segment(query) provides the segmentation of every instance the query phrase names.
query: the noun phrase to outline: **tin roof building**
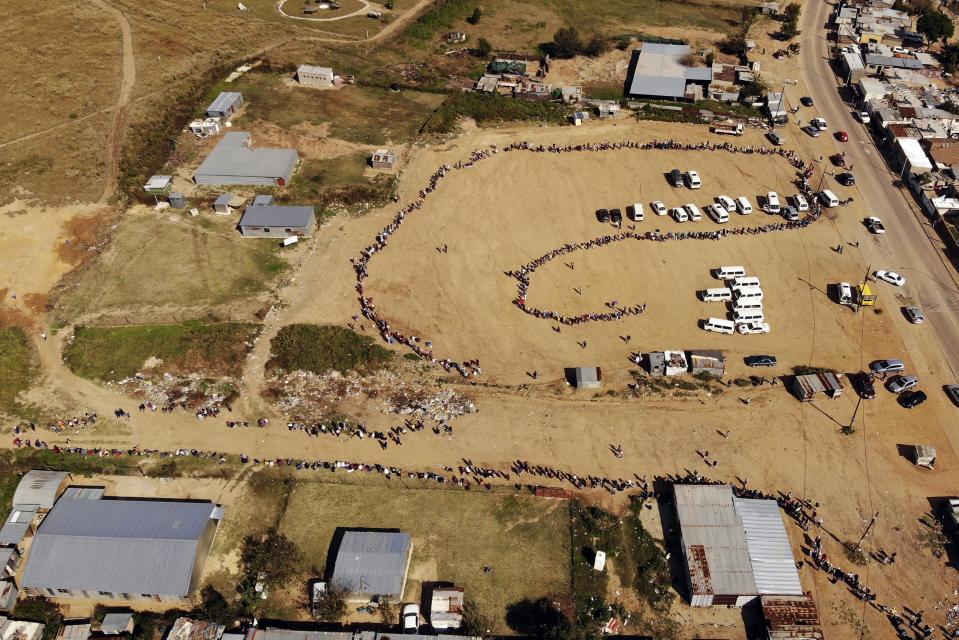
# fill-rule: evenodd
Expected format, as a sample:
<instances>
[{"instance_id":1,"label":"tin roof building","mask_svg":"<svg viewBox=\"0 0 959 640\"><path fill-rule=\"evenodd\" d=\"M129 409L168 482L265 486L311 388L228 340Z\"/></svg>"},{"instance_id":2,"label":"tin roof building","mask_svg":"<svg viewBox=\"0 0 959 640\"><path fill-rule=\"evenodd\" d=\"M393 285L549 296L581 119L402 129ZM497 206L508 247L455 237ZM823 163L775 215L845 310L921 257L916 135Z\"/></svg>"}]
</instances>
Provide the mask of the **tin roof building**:
<instances>
[{"instance_id":1,"label":"tin roof building","mask_svg":"<svg viewBox=\"0 0 959 640\"><path fill-rule=\"evenodd\" d=\"M55 598L76 598L118 600L153 599L176 601L186 598L196 587L223 511L211 502L162 501L156 500L83 498L65 494L44 519L36 533L26 562L21 585L27 593Z\"/></svg>"},{"instance_id":2,"label":"tin roof building","mask_svg":"<svg viewBox=\"0 0 959 640\"><path fill-rule=\"evenodd\" d=\"M250 185L285 186L291 178L299 159L296 151L291 149L261 148L253 148L250 134L246 132L228 132L200 165L193 176L194 181L201 185Z\"/></svg>"},{"instance_id":3,"label":"tin roof building","mask_svg":"<svg viewBox=\"0 0 959 640\"><path fill-rule=\"evenodd\" d=\"M12 502L15 509L26 509L33 508L39 511L47 511L51 509L59 496L65 489L71 478L71 474L67 472L40 470L32 470L25 473L15 491Z\"/></svg>"},{"instance_id":4,"label":"tin roof building","mask_svg":"<svg viewBox=\"0 0 959 640\"><path fill-rule=\"evenodd\" d=\"M310 237L316 224L314 206L284 206L272 205L252 205L247 208L239 222L238 227L244 237L263 237L284 238L292 236L305 237Z\"/></svg>"},{"instance_id":5,"label":"tin roof building","mask_svg":"<svg viewBox=\"0 0 959 640\"><path fill-rule=\"evenodd\" d=\"M778 505L774 500L757 500L736 498L730 485L675 485L674 490L692 606L732 605L741 607L762 595L803 595L791 548Z\"/></svg>"},{"instance_id":6,"label":"tin roof building","mask_svg":"<svg viewBox=\"0 0 959 640\"><path fill-rule=\"evenodd\" d=\"M398 598L403 596L412 550L412 543L409 534L400 532L374 531L345 531L336 555L333 574L331 581L334 585L349 590L355 599L368 599L374 596L387 596Z\"/></svg>"},{"instance_id":7,"label":"tin roof building","mask_svg":"<svg viewBox=\"0 0 959 640\"><path fill-rule=\"evenodd\" d=\"M632 75L628 82L628 96L675 100L683 100L687 98L690 84L707 89L713 78L712 67L694 67L688 65L686 59L691 53L690 46L683 44L663 44L646 42L638 53L634 54L632 65Z\"/></svg>"}]
</instances>

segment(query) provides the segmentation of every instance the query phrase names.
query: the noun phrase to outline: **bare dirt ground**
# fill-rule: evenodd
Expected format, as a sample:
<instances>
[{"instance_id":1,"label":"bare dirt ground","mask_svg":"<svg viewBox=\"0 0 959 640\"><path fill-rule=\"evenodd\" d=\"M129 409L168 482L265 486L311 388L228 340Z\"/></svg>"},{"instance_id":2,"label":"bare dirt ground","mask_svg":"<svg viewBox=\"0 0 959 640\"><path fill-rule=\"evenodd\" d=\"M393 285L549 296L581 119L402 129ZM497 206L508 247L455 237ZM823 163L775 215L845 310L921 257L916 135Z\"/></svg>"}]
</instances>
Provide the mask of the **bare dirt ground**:
<instances>
[{"instance_id":1,"label":"bare dirt ground","mask_svg":"<svg viewBox=\"0 0 959 640\"><path fill-rule=\"evenodd\" d=\"M269 429L228 430L221 419L199 423L189 414L135 414L127 431L109 437L109 446L192 447L263 456L362 460L433 470L467 456L478 464L504 467L516 457L581 473L625 477L705 468L695 451L706 449L719 464L709 475L733 482L748 477L749 486L787 491L819 501L826 528L840 540L856 539L873 513L881 513L869 543L900 554L892 568L873 565L858 572L885 602L925 609L934 621L936 602L953 599L944 585L954 578L953 570L919 546L920 516L931 508L927 498L953 494L957 475L951 422L955 411L938 389L947 368L927 327L910 327L899 312L898 292L879 284L881 313L854 314L836 306L822 292L827 284L843 279L854 281L884 258L883 246L864 231L856 204L804 230L696 244L682 243L609 247L575 258L575 270L555 264L536 276L530 294L553 306L600 306L611 297L649 304L647 315L621 322L552 331L547 323L525 316L509 303L516 290L502 271L556 246L610 232L593 218L594 208L662 198L669 205L691 201L701 205L723 190L752 199L771 187L788 194L789 169L780 161L707 153L607 152L580 159L546 154L506 153L447 179L372 265L369 286L384 317L435 342L438 353L482 359L484 385L453 385L476 400L479 412L456 420L453 438L419 432L385 451L368 441L316 439L284 429L283 418L257 397L271 337L279 327L294 322L346 323L357 311L349 258L357 253L393 215L394 206L357 218L333 218L299 254L304 264L269 315L244 375L245 400L222 419L274 417ZM855 371L877 357L904 357L930 395L930 401L912 412L899 408L886 390L858 407L851 389L840 400L799 404L779 386L727 391L721 395L637 400L568 393L558 381L562 367L577 364L603 364L609 389L622 391L629 350L711 347L727 349L731 375L743 375L742 355L763 352L778 354L783 367L804 363ZM703 128L621 120L572 129L521 128L475 131L442 146L415 148L400 181L401 202L409 202L439 164L465 158L471 149L518 140L551 143L668 137L695 140L711 137ZM727 260L742 263L763 279L773 331L769 336L715 336L694 327L709 306L694 299L695 290L715 283L705 270ZM890 627L875 613L807 567L802 569L804 585L815 593L831 637L892 637ZM60 362L58 339L40 344L46 382L37 394L107 415L118 406L132 407L128 398L72 376ZM742 637L738 611L697 611L678 605L687 636ZM899 455L897 444L934 443L940 456L935 474L917 469ZM701 192L673 191L661 174L672 166L698 169L706 182ZM356 417L376 427L397 425L399 418L371 410ZM94 433L45 437L50 442L103 442ZM652 216L639 229L679 230L680 225ZM734 217L730 224L761 224L767 217L759 211L748 218ZM608 443L621 443L627 453L623 460L609 455ZM839 544L829 539L825 549L834 560L843 558ZM852 420L857 432L845 437L838 430ZM735 143L759 143L759 133L752 132ZM829 247L856 240L840 256ZM524 374L535 367L542 375L535 383ZM441 255L434 247L445 242L451 250ZM684 228L716 228L705 221ZM617 336L628 333L633 341L627 346Z\"/></svg>"}]
</instances>

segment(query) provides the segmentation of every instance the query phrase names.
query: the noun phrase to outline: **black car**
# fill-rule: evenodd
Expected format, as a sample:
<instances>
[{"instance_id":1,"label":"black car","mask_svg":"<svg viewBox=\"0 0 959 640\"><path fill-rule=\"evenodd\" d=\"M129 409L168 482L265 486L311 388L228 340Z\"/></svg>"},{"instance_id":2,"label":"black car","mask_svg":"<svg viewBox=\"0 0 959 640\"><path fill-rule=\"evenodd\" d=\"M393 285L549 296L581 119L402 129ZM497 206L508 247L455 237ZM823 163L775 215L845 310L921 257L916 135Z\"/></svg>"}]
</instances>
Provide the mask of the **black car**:
<instances>
[{"instance_id":1,"label":"black car","mask_svg":"<svg viewBox=\"0 0 959 640\"><path fill-rule=\"evenodd\" d=\"M623 218L622 211L618 208L614 208L609 211L611 222L619 224Z\"/></svg>"},{"instance_id":2,"label":"black car","mask_svg":"<svg viewBox=\"0 0 959 640\"><path fill-rule=\"evenodd\" d=\"M744 361L747 366L754 367L772 367L777 365L777 360L775 356L771 355L752 355L744 358Z\"/></svg>"},{"instance_id":3,"label":"black car","mask_svg":"<svg viewBox=\"0 0 959 640\"><path fill-rule=\"evenodd\" d=\"M608 223L610 220L610 212L606 209L598 209L596 212L596 216L599 222L604 223Z\"/></svg>"},{"instance_id":4,"label":"black car","mask_svg":"<svg viewBox=\"0 0 959 640\"><path fill-rule=\"evenodd\" d=\"M853 387L859 396L864 399L875 399L875 388L871 377L867 372L860 371L849 376L852 383Z\"/></svg>"},{"instance_id":5,"label":"black car","mask_svg":"<svg viewBox=\"0 0 959 640\"><path fill-rule=\"evenodd\" d=\"M800 97L800 101L803 106L807 107L811 107L815 104L812 98L808 96L805 96L801 98Z\"/></svg>"},{"instance_id":6,"label":"black car","mask_svg":"<svg viewBox=\"0 0 959 640\"><path fill-rule=\"evenodd\" d=\"M899 398L899 403L905 408L911 409L921 404L927 400L927 394L922 391L913 391L904 393Z\"/></svg>"},{"instance_id":7,"label":"black car","mask_svg":"<svg viewBox=\"0 0 959 640\"><path fill-rule=\"evenodd\" d=\"M848 172L844 172L837 175L836 180L844 186L851 186L855 185L855 178L853 174Z\"/></svg>"}]
</instances>

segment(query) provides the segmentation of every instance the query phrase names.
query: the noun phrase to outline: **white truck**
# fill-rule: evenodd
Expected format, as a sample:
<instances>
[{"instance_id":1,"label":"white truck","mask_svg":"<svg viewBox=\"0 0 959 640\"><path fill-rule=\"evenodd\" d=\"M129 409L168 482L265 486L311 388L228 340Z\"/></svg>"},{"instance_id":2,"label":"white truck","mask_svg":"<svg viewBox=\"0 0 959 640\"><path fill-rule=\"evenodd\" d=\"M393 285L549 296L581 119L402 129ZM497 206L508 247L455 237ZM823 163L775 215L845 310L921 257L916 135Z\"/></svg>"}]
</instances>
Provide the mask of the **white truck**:
<instances>
[{"instance_id":1,"label":"white truck","mask_svg":"<svg viewBox=\"0 0 959 640\"><path fill-rule=\"evenodd\" d=\"M744 132L744 128L742 123L718 125L712 127L712 132L718 134L742 136Z\"/></svg>"}]
</instances>

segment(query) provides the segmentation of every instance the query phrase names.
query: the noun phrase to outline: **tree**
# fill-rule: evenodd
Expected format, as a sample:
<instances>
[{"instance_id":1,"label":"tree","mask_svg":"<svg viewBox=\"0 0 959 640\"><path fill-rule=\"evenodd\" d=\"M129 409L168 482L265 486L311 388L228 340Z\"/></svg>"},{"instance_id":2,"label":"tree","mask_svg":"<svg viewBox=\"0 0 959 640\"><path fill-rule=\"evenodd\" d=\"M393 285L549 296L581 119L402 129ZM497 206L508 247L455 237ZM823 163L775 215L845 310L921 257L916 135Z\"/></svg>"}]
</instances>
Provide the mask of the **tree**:
<instances>
[{"instance_id":1,"label":"tree","mask_svg":"<svg viewBox=\"0 0 959 640\"><path fill-rule=\"evenodd\" d=\"M507 623L515 632L540 640L559 640L568 636L572 627L570 621L563 612L559 610L552 601L544 597L535 601L527 599L508 605L506 619Z\"/></svg>"},{"instance_id":2,"label":"tree","mask_svg":"<svg viewBox=\"0 0 959 640\"><path fill-rule=\"evenodd\" d=\"M42 636L42 640L54 640L63 624L63 616L57 605L42 596L25 598L17 602L12 613L12 618L17 619L43 623L45 625Z\"/></svg>"},{"instance_id":3,"label":"tree","mask_svg":"<svg viewBox=\"0 0 959 640\"><path fill-rule=\"evenodd\" d=\"M747 48L745 36L740 34L726 36L724 40L719 43L719 47L722 52L742 58L746 53Z\"/></svg>"},{"instance_id":4,"label":"tree","mask_svg":"<svg viewBox=\"0 0 959 640\"><path fill-rule=\"evenodd\" d=\"M921 15L917 22L917 30L928 38L930 42L941 39L945 42L954 32L954 24L950 18L946 15L937 11L927 11Z\"/></svg>"},{"instance_id":5,"label":"tree","mask_svg":"<svg viewBox=\"0 0 959 640\"><path fill-rule=\"evenodd\" d=\"M610 48L610 42L608 38L599 34L595 34L590 40L583 49L584 54L591 57L598 57L608 52Z\"/></svg>"},{"instance_id":6,"label":"tree","mask_svg":"<svg viewBox=\"0 0 959 640\"><path fill-rule=\"evenodd\" d=\"M317 601L313 603L313 617L317 620L324 622L337 623L347 614L347 602L349 595L349 591L341 587L328 583L325 590L319 594Z\"/></svg>"},{"instance_id":7,"label":"tree","mask_svg":"<svg viewBox=\"0 0 959 640\"><path fill-rule=\"evenodd\" d=\"M227 601L225 597L212 585L206 585L201 592L201 603L199 607L194 610L198 615L204 619L212 621L222 625L227 625L231 623L238 617L240 613L234 605Z\"/></svg>"},{"instance_id":8,"label":"tree","mask_svg":"<svg viewBox=\"0 0 959 640\"><path fill-rule=\"evenodd\" d=\"M580 35L576 29L572 27L566 27L556 31L553 38L553 52L556 57L563 58L571 58L580 53L583 48L583 44Z\"/></svg>"},{"instance_id":9,"label":"tree","mask_svg":"<svg viewBox=\"0 0 959 640\"><path fill-rule=\"evenodd\" d=\"M478 57L485 58L489 57L493 49L492 45L486 38L480 37L477 43L476 54Z\"/></svg>"},{"instance_id":10,"label":"tree","mask_svg":"<svg viewBox=\"0 0 959 640\"><path fill-rule=\"evenodd\" d=\"M475 7L471 15L467 18L467 22L472 25L476 25L480 23L482 16L482 11L480 7Z\"/></svg>"},{"instance_id":11,"label":"tree","mask_svg":"<svg viewBox=\"0 0 959 640\"><path fill-rule=\"evenodd\" d=\"M267 532L261 535L252 534L245 539L241 557L244 568L244 578L238 588L247 611L256 611L262 601L262 594L287 581L298 572L302 555L296 544L274 528L270 528Z\"/></svg>"},{"instance_id":12,"label":"tree","mask_svg":"<svg viewBox=\"0 0 959 640\"><path fill-rule=\"evenodd\" d=\"M801 12L801 6L797 3L791 3L785 7L783 14L783 21L780 34L783 38L787 40L799 35L798 23Z\"/></svg>"},{"instance_id":13,"label":"tree","mask_svg":"<svg viewBox=\"0 0 959 640\"><path fill-rule=\"evenodd\" d=\"M785 7L783 14L785 21L789 21L798 22L799 18L801 14L801 6L797 3L791 3Z\"/></svg>"}]
</instances>

